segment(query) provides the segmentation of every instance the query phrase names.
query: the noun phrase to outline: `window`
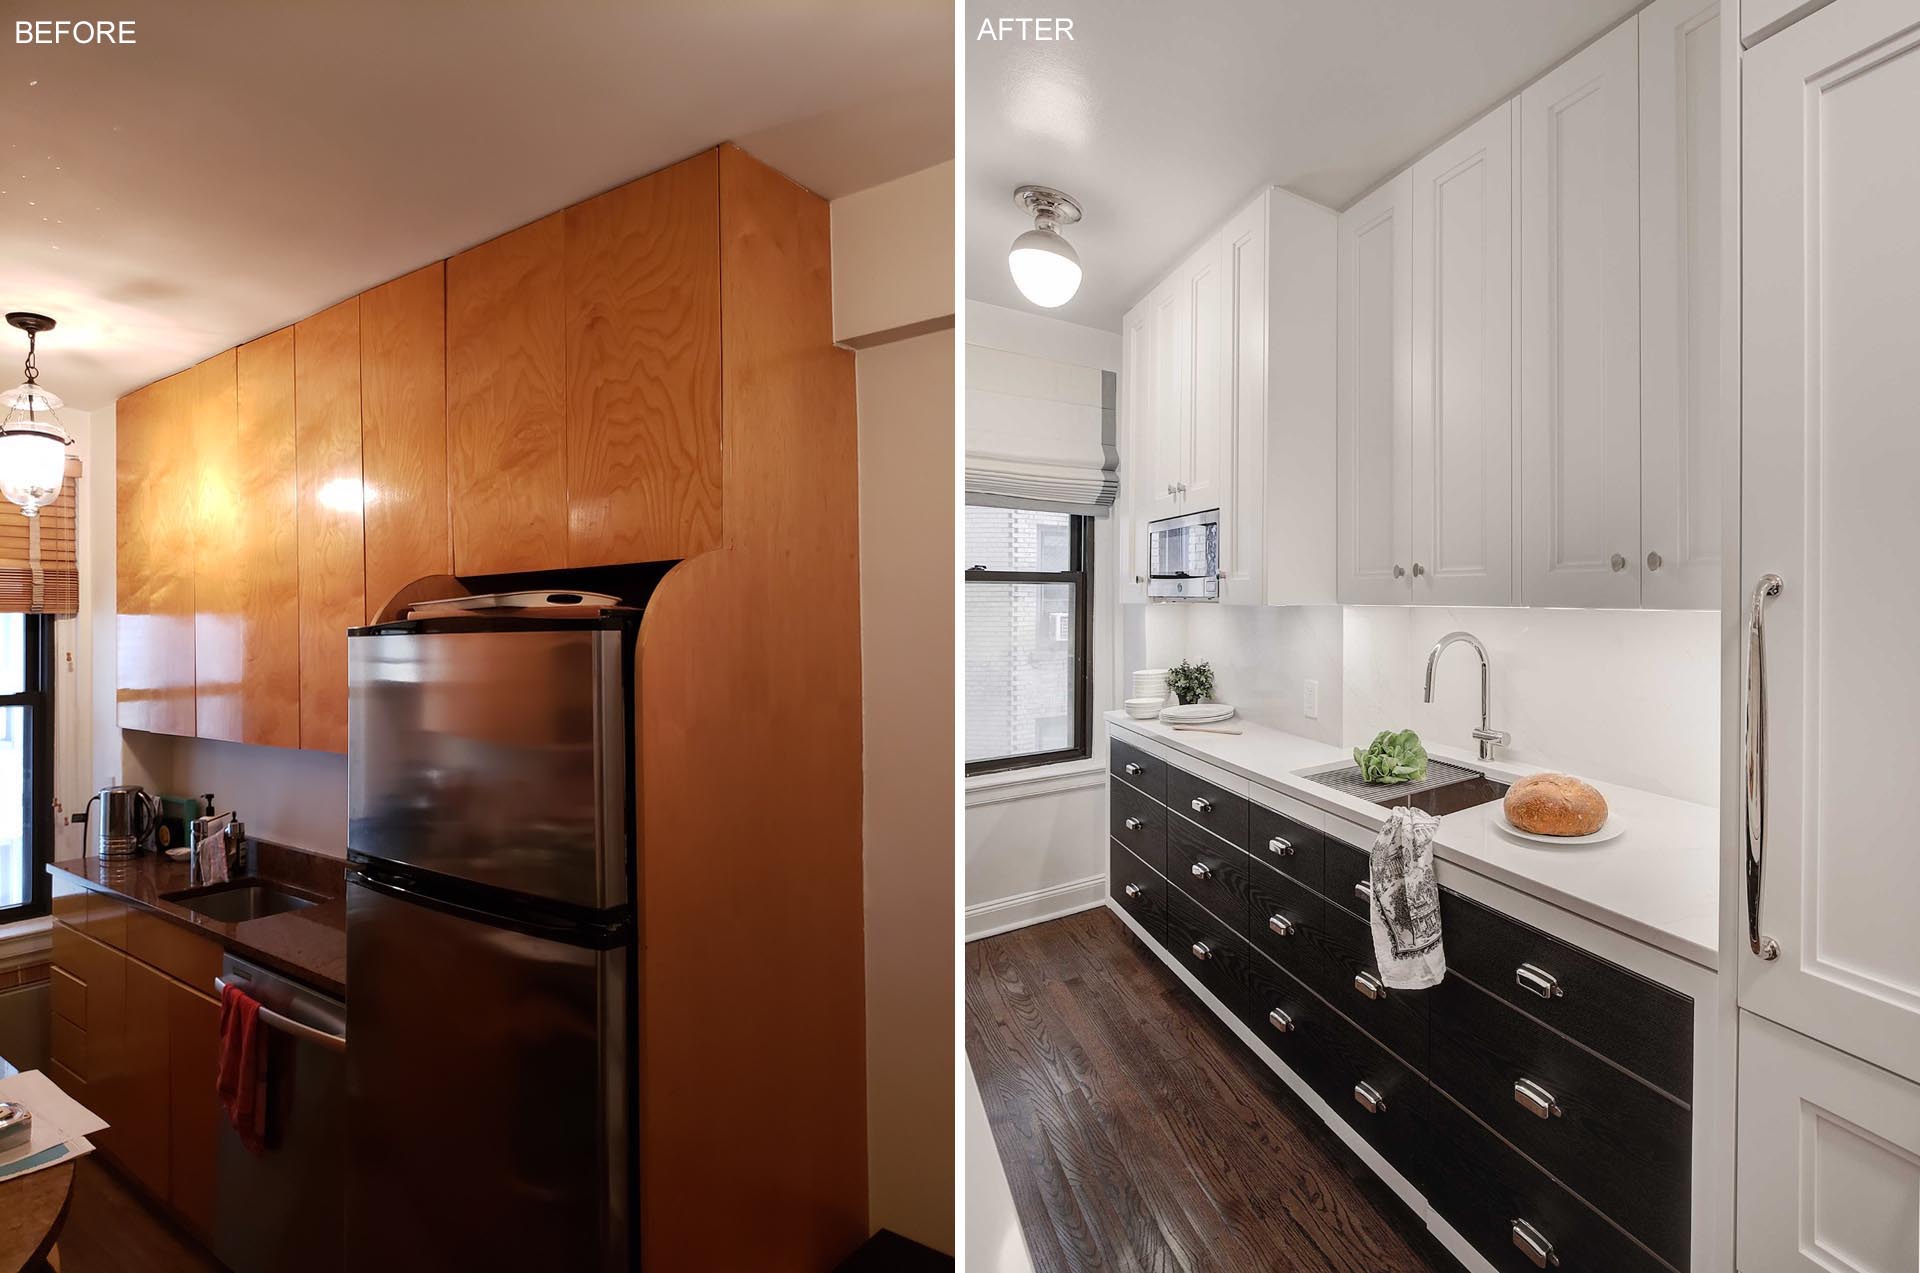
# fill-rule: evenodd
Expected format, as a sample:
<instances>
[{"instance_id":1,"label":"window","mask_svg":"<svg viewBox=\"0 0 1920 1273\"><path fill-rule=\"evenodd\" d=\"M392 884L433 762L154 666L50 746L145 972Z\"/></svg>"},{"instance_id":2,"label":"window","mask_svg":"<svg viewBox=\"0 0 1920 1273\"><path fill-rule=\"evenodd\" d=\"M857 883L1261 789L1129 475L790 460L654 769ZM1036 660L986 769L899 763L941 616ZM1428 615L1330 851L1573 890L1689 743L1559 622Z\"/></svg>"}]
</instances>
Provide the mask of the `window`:
<instances>
[{"instance_id":1,"label":"window","mask_svg":"<svg viewBox=\"0 0 1920 1273\"><path fill-rule=\"evenodd\" d=\"M45 870L52 849L52 707L51 703L52 621L47 615L0 614L0 923L47 913L50 890Z\"/></svg>"},{"instance_id":2,"label":"window","mask_svg":"<svg viewBox=\"0 0 1920 1273\"><path fill-rule=\"evenodd\" d=\"M1068 513L970 506L966 510L966 762L968 775L1071 760L1089 756L1092 518Z\"/></svg>"}]
</instances>

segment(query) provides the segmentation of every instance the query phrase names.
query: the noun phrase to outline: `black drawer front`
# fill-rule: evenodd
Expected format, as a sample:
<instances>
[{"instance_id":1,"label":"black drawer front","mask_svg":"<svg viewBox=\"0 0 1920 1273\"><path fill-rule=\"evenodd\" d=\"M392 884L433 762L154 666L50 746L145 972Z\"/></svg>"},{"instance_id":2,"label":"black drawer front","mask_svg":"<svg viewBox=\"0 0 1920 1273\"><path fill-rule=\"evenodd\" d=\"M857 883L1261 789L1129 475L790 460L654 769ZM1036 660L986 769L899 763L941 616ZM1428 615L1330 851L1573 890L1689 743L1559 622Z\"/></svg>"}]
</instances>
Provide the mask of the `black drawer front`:
<instances>
[{"instance_id":1,"label":"black drawer front","mask_svg":"<svg viewBox=\"0 0 1920 1273\"><path fill-rule=\"evenodd\" d=\"M1428 1004L1431 991L1386 990L1378 975L1369 924L1328 905L1319 942L1321 959L1319 991L1333 1006L1417 1068L1424 1070L1428 1063ZM1358 981L1367 978L1378 997L1370 997Z\"/></svg>"},{"instance_id":2,"label":"black drawer front","mask_svg":"<svg viewBox=\"0 0 1920 1273\"><path fill-rule=\"evenodd\" d=\"M1367 902L1356 890L1356 886L1370 882L1370 853L1368 848L1357 848L1329 835L1325 837L1324 892L1328 899L1352 914L1364 918L1368 915Z\"/></svg>"},{"instance_id":3,"label":"black drawer front","mask_svg":"<svg viewBox=\"0 0 1920 1273\"><path fill-rule=\"evenodd\" d=\"M1320 984L1319 944L1313 935L1323 928L1324 901L1318 895L1285 875L1263 868L1255 858L1249 867L1246 935L1253 945L1308 985Z\"/></svg>"},{"instance_id":4,"label":"black drawer front","mask_svg":"<svg viewBox=\"0 0 1920 1273\"><path fill-rule=\"evenodd\" d=\"M1300 882L1317 890L1323 883L1325 837L1321 831L1311 828L1283 814L1250 801L1248 808L1248 851L1256 861L1285 873Z\"/></svg>"},{"instance_id":5,"label":"black drawer front","mask_svg":"<svg viewBox=\"0 0 1920 1273\"><path fill-rule=\"evenodd\" d=\"M1165 801L1167 766L1164 762L1133 745L1109 736L1110 773L1137 788L1156 801Z\"/></svg>"},{"instance_id":6,"label":"black drawer front","mask_svg":"<svg viewBox=\"0 0 1920 1273\"><path fill-rule=\"evenodd\" d=\"M1687 1264L1690 1235L1690 1115L1681 1106L1454 975L1431 993L1431 1080L1592 1205L1601 1210L1678 1268ZM1526 1084L1535 1104L1527 1107L1516 1099L1516 1084ZM1543 1095L1553 1102L1544 1119L1533 1112Z\"/></svg>"},{"instance_id":7,"label":"black drawer front","mask_svg":"<svg viewBox=\"0 0 1920 1273\"><path fill-rule=\"evenodd\" d=\"M1164 879L1115 840L1110 840L1109 894L1151 934L1156 942L1165 943L1165 902L1167 889Z\"/></svg>"},{"instance_id":8,"label":"black drawer front","mask_svg":"<svg viewBox=\"0 0 1920 1273\"><path fill-rule=\"evenodd\" d=\"M1309 1083L1318 1069L1318 1059L1326 1055L1329 1047L1324 1037L1334 1013L1296 979L1250 948L1235 946L1235 962L1230 969L1237 984L1235 1011L1245 1025L1287 1064Z\"/></svg>"},{"instance_id":9,"label":"black drawer front","mask_svg":"<svg viewBox=\"0 0 1920 1273\"><path fill-rule=\"evenodd\" d=\"M1166 802L1170 809L1241 848L1247 845L1247 800L1176 766L1169 766L1166 781Z\"/></svg>"},{"instance_id":10,"label":"black drawer front","mask_svg":"<svg viewBox=\"0 0 1920 1273\"><path fill-rule=\"evenodd\" d=\"M1161 804L1119 779L1110 779L1110 835L1118 840L1137 856L1158 870L1164 870L1165 842L1167 815Z\"/></svg>"},{"instance_id":11,"label":"black drawer front","mask_svg":"<svg viewBox=\"0 0 1920 1273\"><path fill-rule=\"evenodd\" d=\"M1327 1103L1417 1186L1424 1187L1426 1134L1425 1107L1429 1096L1425 1079L1382 1049L1338 1012L1322 1012L1322 1025L1306 1078ZM1380 1098L1377 1110L1369 1111L1358 1092L1362 1085Z\"/></svg>"},{"instance_id":12,"label":"black drawer front","mask_svg":"<svg viewBox=\"0 0 1920 1273\"><path fill-rule=\"evenodd\" d=\"M1691 1101L1693 1013L1691 999L1447 890L1442 890L1442 922L1448 964L1475 983L1685 1101ZM1528 986L1541 986L1537 973L1551 979L1551 988L1544 996Z\"/></svg>"},{"instance_id":13,"label":"black drawer front","mask_svg":"<svg viewBox=\"0 0 1920 1273\"><path fill-rule=\"evenodd\" d=\"M1244 948L1244 940L1179 890L1169 888L1167 895L1166 918L1166 949L1205 986L1237 1014L1241 1009L1241 984L1236 978L1244 975L1244 961L1236 958L1238 948Z\"/></svg>"},{"instance_id":14,"label":"black drawer front","mask_svg":"<svg viewBox=\"0 0 1920 1273\"><path fill-rule=\"evenodd\" d=\"M1238 934L1245 932L1248 910L1248 873L1252 866L1243 850L1225 843L1176 814L1169 818L1165 864L1167 879L1204 906Z\"/></svg>"},{"instance_id":15,"label":"black drawer front","mask_svg":"<svg viewBox=\"0 0 1920 1273\"><path fill-rule=\"evenodd\" d=\"M1438 1212L1501 1273L1535 1273L1540 1265L1515 1244L1516 1221L1525 1221L1551 1248L1558 1273L1662 1273L1663 1267L1657 1260L1435 1091L1431 1095L1426 1121L1433 1139L1433 1169L1428 1172L1423 1191Z\"/></svg>"}]
</instances>

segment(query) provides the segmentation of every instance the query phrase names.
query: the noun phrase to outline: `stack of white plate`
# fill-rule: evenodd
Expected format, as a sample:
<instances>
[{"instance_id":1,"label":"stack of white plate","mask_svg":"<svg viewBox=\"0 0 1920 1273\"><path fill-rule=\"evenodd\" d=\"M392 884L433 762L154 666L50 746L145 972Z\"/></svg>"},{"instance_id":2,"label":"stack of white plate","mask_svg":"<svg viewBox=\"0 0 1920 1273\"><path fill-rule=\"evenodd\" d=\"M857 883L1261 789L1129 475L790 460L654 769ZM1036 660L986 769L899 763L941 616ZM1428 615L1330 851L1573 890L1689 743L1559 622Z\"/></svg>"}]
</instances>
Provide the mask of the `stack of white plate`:
<instances>
[{"instance_id":1,"label":"stack of white plate","mask_svg":"<svg viewBox=\"0 0 1920 1273\"><path fill-rule=\"evenodd\" d=\"M1128 698L1123 705L1128 715L1135 719L1154 719L1169 696L1168 669L1149 669L1133 672L1133 697Z\"/></svg>"},{"instance_id":2,"label":"stack of white plate","mask_svg":"<svg viewBox=\"0 0 1920 1273\"><path fill-rule=\"evenodd\" d=\"M1195 725L1221 722L1233 717L1235 709L1231 705L1214 702L1170 706L1158 713L1161 721L1171 724L1186 724Z\"/></svg>"},{"instance_id":3,"label":"stack of white plate","mask_svg":"<svg viewBox=\"0 0 1920 1273\"><path fill-rule=\"evenodd\" d=\"M1142 697L1126 699L1123 705L1128 716L1135 719L1152 719L1156 718L1165 702L1165 694L1157 697Z\"/></svg>"}]
</instances>

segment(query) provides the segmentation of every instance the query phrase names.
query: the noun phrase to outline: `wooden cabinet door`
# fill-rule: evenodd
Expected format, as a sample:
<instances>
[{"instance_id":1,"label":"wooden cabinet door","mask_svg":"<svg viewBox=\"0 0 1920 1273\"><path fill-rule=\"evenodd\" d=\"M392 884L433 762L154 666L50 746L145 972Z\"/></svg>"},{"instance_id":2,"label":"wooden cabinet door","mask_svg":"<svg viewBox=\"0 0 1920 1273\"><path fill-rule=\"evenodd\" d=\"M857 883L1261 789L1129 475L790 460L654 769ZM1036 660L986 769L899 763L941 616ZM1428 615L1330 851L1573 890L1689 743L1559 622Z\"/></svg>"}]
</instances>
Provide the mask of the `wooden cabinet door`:
<instances>
[{"instance_id":1,"label":"wooden cabinet door","mask_svg":"<svg viewBox=\"0 0 1920 1273\"><path fill-rule=\"evenodd\" d=\"M1180 511L1179 487L1186 475L1185 448L1191 429L1192 408L1193 338L1192 290L1178 271L1156 288L1147 301L1153 362L1152 385L1152 409L1147 421L1148 478L1145 505L1148 521L1176 516Z\"/></svg>"},{"instance_id":2,"label":"wooden cabinet door","mask_svg":"<svg viewBox=\"0 0 1920 1273\"><path fill-rule=\"evenodd\" d=\"M1119 556L1119 598L1122 603L1138 603L1147 600L1146 577L1148 571L1145 504L1145 479L1152 396L1152 358L1148 304L1144 299L1124 316L1122 327L1122 360L1119 381L1119 498L1114 520Z\"/></svg>"},{"instance_id":3,"label":"wooden cabinet door","mask_svg":"<svg viewBox=\"0 0 1920 1273\"><path fill-rule=\"evenodd\" d=\"M119 1073L123 1096L113 1156L157 1199L169 1198L170 1175L169 980L138 961L120 957L125 967L125 1031Z\"/></svg>"},{"instance_id":4,"label":"wooden cabinet door","mask_svg":"<svg viewBox=\"0 0 1920 1273\"><path fill-rule=\"evenodd\" d=\"M219 1002L175 982L167 981L169 1153L170 1202L201 1238L211 1237L216 1213L218 1128L223 1117L215 1087L219 1050Z\"/></svg>"},{"instance_id":5,"label":"wooden cabinet door","mask_svg":"<svg viewBox=\"0 0 1920 1273\"><path fill-rule=\"evenodd\" d=\"M449 492L454 572L463 576L550 569L567 563L565 214L557 213L452 257L446 264L446 376Z\"/></svg>"},{"instance_id":6,"label":"wooden cabinet door","mask_svg":"<svg viewBox=\"0 0 1920 1273\"><path fill-rule=\"evenodd\" d=\"M1414 603L1450 605L1506 605L1512 600L1513 314L1512 104L1505 103L1415 163L1412 175L1412 386L1411 592Z\"/></svg>"},{"instance_id":7,"label":"wooden cabinet door","mask_svg":"<svg viewBox=\"0 0 1920 1273\"><path fill-rule=\"evenodd\" d=\"M196 733L201 737L245 742L243 724L244 634L238 609L250 574L243 556L246 536L261 515L239 483L240 454L237 425L237 354L231 350L196 365L187 373L192 442L199 470L190 494L194 502L195 639Z\"/></svg>"},{"instance_id":8,"label":"wooden cabinet door","mask_svg":"<svg viewBox=\"0 0 1920 1273\"><path fill-rule=\"evenodd\" d=\"M186 736L195 733L195 665L194 486L198 476L193 444L194 371L190 368L129 396L133 408L116 420L117 475L117 538L122 556L117 565L118 648L120 721L126 727Z\"/></svg>"},{"instance_id":9,"label":"wooden cabinet door","mask_svg":"<svg viewBox=\"0 0 1920 1273\"><path fill-rule=\"evenodd\" d=\"M1718 0L1658 0L1639 13L1640 76L1641 553L1635 565L1641 576L1641 605L1658 608L1718 608L1722 561L1721 192L1721 24Z\"/></svg>"},{"instance_id":10,"label":"wooden cabinet door","mask_svg":"<svg viewBox=\"0 0 1920 1273\"><path fill-rule=\"evenodd\" d=\"M347 744L347 629L365 623L359 301L355 296L294 326L295 407L298 496L300 695L300 746L343 753Z\"/></svg>"},{"instance_id":11,"label":"wooden cabinet door","mask_svg":"<svg viewBox=\"0 0 1920 1273\"><path fill-rule=\"evenodd\" d=\"M361 418L365 551L365 608L370 619L404 586L426 576L450 574L452 566L448 501L449 482L446 389L445 268L440 261L360 295Z\"/></svg>"},{"instance_id":12,"label":"wooden cabinet door","mask_svg":"<svg viewBox=\"0 0 1920 1273\"><path fill-rule=\"evenodd\" d=\"M1920 763L1920 677L1912 658L1912 633L1920 628L1920 593L1905 584L1920 517L1909 479L1920 453L1920 363L1913 340L1920 271L1914 228L1920 213L1920 164L1913 163L1912 124L1920 115L1920 32L1910 0L1837 0L1748 52L1742 67L1741 581L1751 591L1767 573L1783 580L1778 595L1764 601L1763 706L1764 760L1742 844L1761 868L1757 899L1748 891L1740 915L1758 904L1758 935L1778 943L1774 960L1736 946L1741 1007L1912 1080L1920 1080L1920 945L1914 941L1913 899L1920 895L1920 860L1897 825L1897 784Z\"/></svg>"},{"instance_id":13,"label":"wooden cabinet door","mask_svg":"<svg viewBox=\"0 0 1920 1273\"><path fill-rule=\"evenodd\" d=\"M1530 606L1631 607L1639 604L1640 468L1638 101L1636 21L1631 18L1526 89L1519 99L1521 151L1520 180L1521 601Z\"/></svg>"},{"instance_id":14,"label":"wooden cabinet door","mask_svg":"<svg viewBox=\"0 0 1920 1273\"><path fill-rule=\"evenodd\" d=\"M115 414L116 600L116 720L122 728L150 730L155 715L154 622L150 609L150 527L152 434L162 393L158 382L134 391L118 401Z\"/></svg>"},{"instance_id":15,"label":"wooden cabinet door","mask_svg":"<svg viewBox=\"0 0 1920 1273\"><path fill-rule=\"evenodd\" d=\"M1337 434L1338 596L1343 604L1406 604L1411 598L1410 486L1411 482L1411 266L1412 174L1409 169L1347 210L1339 220L1339 308Z\"/></svg>"},{"instance_id":16,"label":"wooden cabinet door","mask_svg":"<svg viewBox=\"0 0 1920 1273\"><path fill-rule=\"evenodd\" d=\"M297 748L300 741L300 644L289 632L288 618L299 614L298 488L295 449L295 332L290 326L240 346L236 352L237 410L228 488L232 493L233 575L207 584L227 591L218 650L209 651L209 635L203 632L197 656L203 665L216 654L216 675L237 677L238 742Z\"/></svg>"},{"instance_id":17,"label":"wooden cabinet door","mask_svg":"<svg viewBox=\"0 0 1920 1273\"><path fill-rule=\"evenodd\" d=\"M1192 402L1183 447L1179 502L1182 514L1223 507L1228 495L1226 475L1231 462L1231 420L1226 396L1229 382L1230 298L1221 237L1216 234L1194 254L1182 271L1190 294Z\"/></svg>"},{"instance_id":18,"label":"wooden cabinet door","mask_svg":"<svg viewBox=\"0 0 1920 1273\"><path fill-rule=\"evenodd\" d=\"M567 359L568 564L574 566L679 559L716 547L722 540L722 410L720 373L719 152L715 149L564 210ZM736 304L753 304L752 279L737 280Z\"/></svg>"}]
</instances>

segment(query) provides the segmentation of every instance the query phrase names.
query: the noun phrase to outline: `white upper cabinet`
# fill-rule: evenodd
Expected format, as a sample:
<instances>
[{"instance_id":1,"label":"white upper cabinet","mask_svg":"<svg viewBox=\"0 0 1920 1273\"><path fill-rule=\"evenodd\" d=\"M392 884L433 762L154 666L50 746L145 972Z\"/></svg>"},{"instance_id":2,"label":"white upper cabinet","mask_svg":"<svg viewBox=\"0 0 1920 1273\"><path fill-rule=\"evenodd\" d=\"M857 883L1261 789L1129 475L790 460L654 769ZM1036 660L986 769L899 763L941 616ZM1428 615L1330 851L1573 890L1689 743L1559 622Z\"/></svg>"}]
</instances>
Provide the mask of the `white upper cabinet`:
<instances>
[{"instance_id":1,"label":"white upper cabinet","mask_svg":"<svg viewBox=\"0 0 1920 1273\"><path fill-rule=\"evenodd\" d=\"M1504 605L1513 600L1513 144L1514 112L1508 102L1431 152L1412 168L1412 352L1410 566L1411 600L1417 604Z\"/></svg>"},{"instance_id":2,"label":"white upper cabinet","mask_svg":"<svg viewBox=\"0 0 1920 1273\"><path fill-rule=\"evenodd\" d=\"M1192 403L1179 478L1179 511L1184 514L1222 506L1231 451L1226 393L1228 342L1227 289L1218 234L1201 247L1180 269L1188 292L1192 326L1190 365Z\"/></svg>"},{"instance_id":3,"label":"white upper cabinet","mask_svg":"<svg viewBox=\"0 0 1920 1273\"><path fill-rule=\"evenodd\" d=\"M1641 605L1654 609L1717 608L1720 584L1722 502L1720 296L1721 264L1721 26L1717 0L1658 0L1640 13L1641 543Z\"/></svg>"},{"instance_id":4,"label":"white upper cabinet","mask_svg":"<svg viewBox=\"0 0 1920 1273\"><path fill-rule=\"evenodd\" d=\"M1120 484L1113 516L1118 558L1117 579L1120 600L1124 603L1146 601L1147 550L1144 508L1149 477L1142 442L1147 437L1153 399L1150 304L1143 300L1124 316L1122 324L1122 359L1119 388L1117 431L1120 454Z\"/></svg>"},{"instance_id":5,"label":"white upper cabinet","mask_svg":"<svg viewBox=\"0 0 1920 1273\"><path fill-rule=\"evenodd\" d=\"M1637 21L1630 19L1522 92L1520 103L1520 598L1533 606L1634 607L1640 602L1639 90Z\"/></svg>"},{"instance_id":6,"label":"white upper cabinet","mask_svg":"<svg viewBox=\"0 0 1920 1273\"><path fill-rule=\"evenodd\" d=\"M1147 458L1146 485L1142 502L1145 518L1155 520L1178 515L1180 486L1186 477L1186 449L1192 426L1192 360L1193 328L1190 289L1183 274L1176 273L1153 291L1146 301L1150 348L1152 409L1143 438Z\"/></svg>"},{"instance_id":7,"label":"white upper cabinet","mask_svg":"<svg viewBox=\"0 0 1920 1273\"><path fill-rule=\"evenodd\" d=\"M1344 604L1403 604L1412 601L1410 502L1412 455L1412 312L1411 261L1413 173L1408 170L1348 209L1340 218L1338 230L1338 599Z\"/></svg>"}]
</instances>

